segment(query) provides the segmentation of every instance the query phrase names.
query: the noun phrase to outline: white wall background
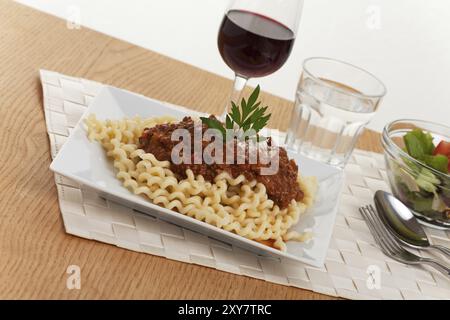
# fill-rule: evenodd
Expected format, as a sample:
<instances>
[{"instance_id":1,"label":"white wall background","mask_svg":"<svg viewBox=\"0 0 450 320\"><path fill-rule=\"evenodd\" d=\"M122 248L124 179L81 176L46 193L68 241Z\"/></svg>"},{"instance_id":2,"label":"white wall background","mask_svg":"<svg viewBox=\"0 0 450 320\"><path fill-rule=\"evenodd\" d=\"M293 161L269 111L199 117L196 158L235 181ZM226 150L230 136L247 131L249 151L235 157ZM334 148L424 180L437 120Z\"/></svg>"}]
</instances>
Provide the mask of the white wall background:
<instances>
[{"instance_id":1,"label":"white wall background","mask_svg":"<svg viewBox=\"0 0 450 320\"><path fill-rule=\"evenodd\" d=\"M329 56L348 61L367 69L382 79L388 89L388 93L378 113L369 126L379 131L387 121L404 117L420 118L450 124L450 0L305 0L304 9L298 38L290 58L283 68L271 76L250 81L251 86L259 83L265 91L293 100L296 84L300 73L302 59L311 56ZM60 0L56 1L40 0L20 0L19 2L63 18L78 19L82 25L130 42L232 79L232 72L221 59L216 46L217 31L229 0Z\"/></svg>"}]
</instances>

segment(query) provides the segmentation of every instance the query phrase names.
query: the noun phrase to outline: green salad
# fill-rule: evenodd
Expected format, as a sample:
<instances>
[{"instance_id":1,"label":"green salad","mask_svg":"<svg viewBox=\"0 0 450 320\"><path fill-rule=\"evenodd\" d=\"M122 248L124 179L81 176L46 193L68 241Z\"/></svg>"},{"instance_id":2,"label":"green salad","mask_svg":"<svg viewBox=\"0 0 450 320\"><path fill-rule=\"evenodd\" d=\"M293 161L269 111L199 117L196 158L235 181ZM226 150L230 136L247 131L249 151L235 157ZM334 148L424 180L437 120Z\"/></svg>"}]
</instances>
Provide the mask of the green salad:
<instances>
[{"instance_id":1,"label":"green salad","mask_svg":"<svg viewBox=\"0 0 450 320\"><path fill-rule=\"evenodd\" d=\"M442 141L435 145L431 134L418 129L414 129L403 136L403 141L405 146L404 151L408 153L411 157L428 166L429 168L420 165L405 157L401 157L406 166L397 165L393 166L395 183L394 187L397 197L414 210L431 218L450 219L450 142ZM432 167L435 171L428 169Z\"/></svg>"}]
</instances>

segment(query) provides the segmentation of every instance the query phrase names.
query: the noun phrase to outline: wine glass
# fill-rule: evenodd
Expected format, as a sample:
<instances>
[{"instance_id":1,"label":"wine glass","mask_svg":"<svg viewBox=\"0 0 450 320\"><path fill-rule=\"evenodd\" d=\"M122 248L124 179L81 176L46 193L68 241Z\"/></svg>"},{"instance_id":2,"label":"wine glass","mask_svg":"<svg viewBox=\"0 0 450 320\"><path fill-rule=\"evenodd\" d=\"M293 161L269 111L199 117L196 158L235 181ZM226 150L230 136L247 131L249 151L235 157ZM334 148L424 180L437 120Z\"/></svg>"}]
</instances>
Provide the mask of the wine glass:
<instances>
[{"instance_id":1,"label":"wine glass","mask_svg":"<svg viewBox=\"0 0 450 320\"><path fill-rule=\"evenodd\" d=\"M250 77L262 77L273 73L283 66L290 54L295 40L304 0L234 0L227 9L219 30L218 41L218 47L221 55L226 64L236 73L230 100L238 103L243 89ZM224 119L229 107L228 102L221 119Z\"/></svg>"}]
</instances>

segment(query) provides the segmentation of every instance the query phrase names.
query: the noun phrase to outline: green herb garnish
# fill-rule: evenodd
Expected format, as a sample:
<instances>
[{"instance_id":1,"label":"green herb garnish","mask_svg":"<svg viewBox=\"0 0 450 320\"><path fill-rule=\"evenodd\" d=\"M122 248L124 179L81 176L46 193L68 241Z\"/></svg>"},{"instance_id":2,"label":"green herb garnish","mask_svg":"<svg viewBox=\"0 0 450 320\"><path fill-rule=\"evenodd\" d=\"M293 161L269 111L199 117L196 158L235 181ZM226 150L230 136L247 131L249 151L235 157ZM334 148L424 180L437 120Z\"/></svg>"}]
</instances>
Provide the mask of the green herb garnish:
<instances>
[{"instance_id":1,"label":"green herb garnish","mask_svg":"<svg viewBox=\"0 0 450 320\"><path fill-rule=\"evenodd\" d=\"M243 97L241 101L240 108L232 100L231 105L232 105L231 112L226 115L225 121L225 125L217 119L211 118L201 117L202 122L210 128L219 130L225 140L227 130L241 131L246 138L252 138L255 134L258 141L262 138L257 134L261 129L266 126L272 114L265 114L269 106L261 107L260 108L261 102L257 102L260 91L260 86L258 85L251 94L247 101Z\"/></svg>"}]
</instances>

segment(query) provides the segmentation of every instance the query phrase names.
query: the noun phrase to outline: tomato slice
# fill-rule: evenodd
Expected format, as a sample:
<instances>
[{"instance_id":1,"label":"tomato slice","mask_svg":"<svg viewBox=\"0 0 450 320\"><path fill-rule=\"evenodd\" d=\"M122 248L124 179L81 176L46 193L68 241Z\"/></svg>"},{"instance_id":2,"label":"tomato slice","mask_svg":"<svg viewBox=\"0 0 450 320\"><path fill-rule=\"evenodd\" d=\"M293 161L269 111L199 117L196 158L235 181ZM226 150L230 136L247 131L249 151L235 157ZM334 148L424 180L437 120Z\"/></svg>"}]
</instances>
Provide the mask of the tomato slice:
<instances>
[{"instance_id":1,"label":"tomato slice","mask_svg":"<svg viewBox=\"0 0 450 320\"><path fill-rule=\"evenodd\" d=\"M448 157L450 157L450 142L442 141L436 146L436 147L434 150L433 155L435 155L439 154L444 155Z\"/></svg>"}]
</instances>

